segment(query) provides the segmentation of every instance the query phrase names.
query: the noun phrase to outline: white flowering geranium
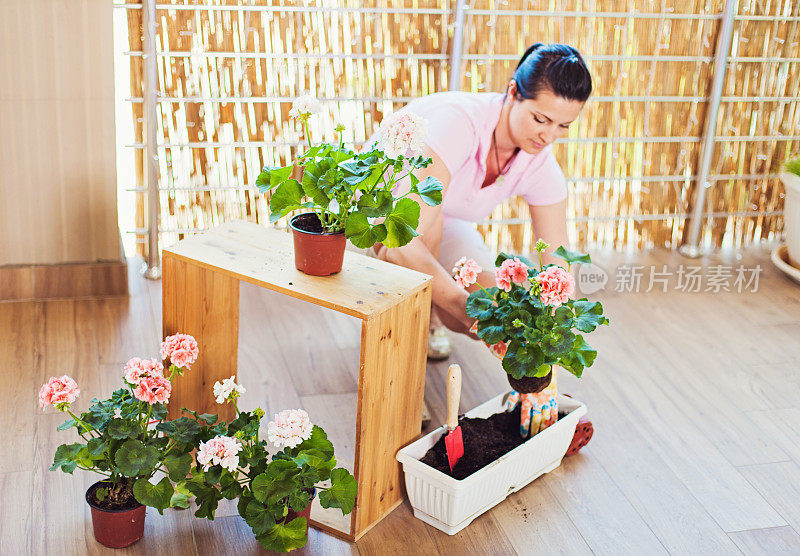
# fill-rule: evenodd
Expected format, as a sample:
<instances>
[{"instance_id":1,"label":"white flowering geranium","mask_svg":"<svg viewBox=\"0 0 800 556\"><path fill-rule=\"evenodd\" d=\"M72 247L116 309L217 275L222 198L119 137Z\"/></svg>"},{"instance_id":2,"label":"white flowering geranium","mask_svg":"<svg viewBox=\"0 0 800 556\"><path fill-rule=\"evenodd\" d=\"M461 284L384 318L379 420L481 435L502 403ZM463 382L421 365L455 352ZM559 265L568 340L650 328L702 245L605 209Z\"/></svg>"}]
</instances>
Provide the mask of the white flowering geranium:
<instances>
[{"instance_id":1,"label":"white flowering geranium","mask_svg":"<svg viewBox=\"0 0 800 556\"><path fill-rule=\"evenodd\" d=\"M214 384L214 393L218 403L231 403L237 417L229 423L219 422L216 415L191 413L195 418L176 422L175 430L190 442L192 438L198 448L196 465L191 469L191 477L181 484L195 496L198 508L194 515L213 520L219 503L223 499L238 499L238 511L252 529L257 541L267 550L286 551L302 547L307 543L307 519L297 515L309 507L312 499L318 494L323 508L339 508L345 515L351 512L355 502L357 484L353 476L343 468L337 468L333 446L322 429L311 423L308 413L300 409L281 411L268 426L268 437L280 451L271 455L266 441L260 439L261 421L266 413L260 408L250 411L239 411L237 404L238 394L246 391L242 385L235 383L235 375Z\"/></svg>"},{"instance_id":2,"label":"white flowering geranium","mask_svg":"<svg viewBox=\"0 0 800 556\"><path fill-rule=\"evenodd\" d=\"M230 401L234 400L247 391L244 386L235 382L235 374L229 378L222 381L218 381L214 384L213 389L214 395L217 403L221 404Z\"/></svg>"},{"instance_id":3,"label":"white flowering geranium","mask_svg":"<svg viewBox=\"0 0 800 556\"><path fill-rule=\"evenodd\" d=\"M378 146L392 159L410 153L414 156L418 156L422 153L427 136L427 121L419 115L409 111L400 111L389 116L381 123Z\"/></svg>"},{"instance_id":4,"label":"white flowering geranium","mask_svg":"<svg viewBox=\"0 0 800 556\"><path fill-rule=\"evenodd\" d=\"M344 232L347 239L360 248L372 247L377 241L390 248L405 245L417 235L420 211L418 199L428 205L439 205L442 200L442 183L433 176L420 176L433 159L422 156L427 134L427 121L406 109L386 118L379 131L380 140L358 153L344 146L342 137L343 125L335 126L340 139L338 145L322 144L311 146L290 165L283 167L265 167L256 181L261 193L272 192L269 201L272 222L294 211L305 209L313 216L306 225L321 229L323 233ZM311 97L300 97L295 101L290 115L301 123L308 140L308 119L319 110L319 103ZM302 177L295 178L298 169L302 169ZM320 233L310 228L304 231Z\"/></svg>"}]
</instances>

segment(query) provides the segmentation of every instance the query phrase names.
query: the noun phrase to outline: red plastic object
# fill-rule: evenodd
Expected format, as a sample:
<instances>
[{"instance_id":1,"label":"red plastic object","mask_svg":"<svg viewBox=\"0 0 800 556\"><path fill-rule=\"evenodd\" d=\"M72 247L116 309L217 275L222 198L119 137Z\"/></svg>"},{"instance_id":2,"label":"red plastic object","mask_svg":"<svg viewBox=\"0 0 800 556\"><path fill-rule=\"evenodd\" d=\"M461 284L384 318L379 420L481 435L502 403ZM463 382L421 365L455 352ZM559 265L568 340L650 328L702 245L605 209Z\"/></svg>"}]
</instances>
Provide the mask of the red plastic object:
<instances>
[{"instance_id":1,"label":"red plastic object","mask_svg":"<svg viewBox=\"0 0 800 556\"><path fill-rule=\"evenodd\" d=\"M462 433L460 425L453 430L449 432L445 438L445 443L449 465L452 473L454 467L458 461L464 454L464 450Z\"/></svg>"},{"instance_id":2,"label":"red plastic object","mask_svg":"<svg viewBox=\"0 0 800 556\"><path fill-rule=\"evenodd\" d=\"M565 455L572 455L578 452L589 442L593 435L593 425L591 421L585 417L581 417L578 422L572 441Z\"/></svg>"}]
</instances>

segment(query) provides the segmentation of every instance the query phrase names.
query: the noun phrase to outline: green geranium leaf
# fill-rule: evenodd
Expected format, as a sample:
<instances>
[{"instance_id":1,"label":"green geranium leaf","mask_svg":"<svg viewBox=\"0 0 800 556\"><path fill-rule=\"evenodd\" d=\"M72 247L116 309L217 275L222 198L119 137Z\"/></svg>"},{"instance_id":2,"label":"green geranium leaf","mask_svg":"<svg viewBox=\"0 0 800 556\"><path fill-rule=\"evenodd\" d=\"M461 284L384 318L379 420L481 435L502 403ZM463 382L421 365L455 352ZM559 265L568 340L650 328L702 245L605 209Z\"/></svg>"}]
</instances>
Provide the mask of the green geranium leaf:
<instances>
[{"instance_id":1,"label":"green geranium leaf","mask_svg":"<svg viewBox=\"0 0 800 556\"><path fill-rule=\"evenodd\" d=\"M244 514L240 511L240 515L243 515L247 523L251 528L256 536L263 535L272 529L276 524L275 520L264 504L255 500L250 500L246 506Z\"/></svg>"},{"instance_id":2,"label":"green geranium leaf","mask_svg":"<svg viewBox=\"0 0 800 556\"><path fill-rule=\"evenodd\" d=\"M103 458L108 447L108 443L102 438L93 438L88 441L87 446L87 451L89 455L94 459L101 459Z\"/></svg>"},{"instance_id":3,"label":"green geranium leaf","mask_svg":"<svg viewBox=\"0 0 800 556\"><path fill-rule=\"evenodd\" d=\"M321 475L324 475L335 467L336 463L335 457L331 457L321 450L315 449L307 449L300 452L294 459L298 466L308 465L322 472Z\"/></svg>"},{"instance_id":4,"label":"green geranium leaf","mask_svg":"<svg viewBox=\"0 0 800 556\"><path fill-rule=\"evenodd\" d=\"M387 230L385 224L371 225L365 215L361 213L351 213L346 220L345 229L345 236L354 246L364 249L371 247L376 243L383 242L387 234Z\"/></svg>"},{"instance_id":5,"label":"green geranium leaf","mask_svg":"<svg viewBox=\"0 0 800 556\"><path fill-rule=\"evenodd\" d=\"M600 302L591 302L587 300L579 300L573 302L573 307L575 311L575 317L573 321L575 327L582 332L591 332L595 330L598 325L607 324L608 320L603 315L603 309Z\"/></svg>"},{"instance_id":6,"label":"green geranium leaf","mask_svg":"<svg viewBox=\"0 0 800 556\"><path fill-rule=\"evenodd\" d=\"M145 446L141 441L133 439L129 439L118 449L115 459L115 463L122 474L128 477L134 477L148 473L154 468L158 460L158 450L152 446Z\"/></svg>"},{"instance_id":7,"label":"green geranium leaf","mask_svg":"<svg viewBox=\"0 0 800 556\"><path fill-rule=\"evenodd\" d=\"M273 193L269 201L271 213L270 220L274 221L294 210L302 206L302 200L304 193L303 188L297 180L293 179L289 179L279 185Z\"/></svg>"},{"instance_id":8,"label":"green geranium leaf","mask_svg":"<svg viewBox=\"0 0 800 556\"><path fill-rule=\"evenodd\" d=\"M242 492L242 487L237 481L233 474L228 471L224 471L220 479L220 489L222 494L226 499L231 500L238 497Z\"/></svg>"},{"instance_id":9,"label":"green geranium leaf","mask_svg":"<svg viewBox=\"0 0 800 556\"><path fill-rule=\"evenodd\" d=\"M294 457L306 450L318 450L322 453L329 459L334 457L334 448L326 433L321 427L314 425L312 429L312 433L310 437L294 448L290 452L290 456Z\"/></svg>"},{"instance_id":10,"label":"green geranium leaf","mask_svg":"<svg viewBox=\"0 0 800 556\"><path fill-rule=\"evenodd\" d=\"M175 441L186 444L196 444L197 436L201 431L202 427L196 420L185 417L181 417L175 420L160 423L155 426L157 431L164 432L166 436Z\"/></svg>"},{"instance_id":11,"label":"green geranium leaf","mask_svg":"<svg viewBox=\"0 0 800 556\"><path fill-rule=\"evenodd\" d=\"M184 480L189 473L193 459L190 453L186 453L181 455L167 454L164 459L164 463L168 470L170 479L177 482Z\"/></svg>"},{"instance_id":12,"label":"green geranium leaf","mask_svg":"<svg viewBox=\"0 0 800 556\"><path fill-rule=\"evenodd\" d=\"M189 505L189 501L192 494L190 490L187 487L185 481L181 481L175 484L175 490L170 500L170 507L185 509L188 509Z\"/></svg>"},{"instance_id":13,"label":"green geranium leaf","mask_svg":"<svg viewBox=\"0 0 800 556\"><path fill-rule=\"evenodd\" d=\"M72 474L78 463L76 460L79 454L84 447L81 443L76 443L72 444L66 445L61 445L58 447L54 456L54 461L49 470L53 471L59 468L66 473Z\"/></svg>"},{"instance_id":14,"label":"green geranium leaf","mask_svg":"<svg viewBox=\"0 0 800 556\"><path fill-rule=\"evenodd\" d=\"M531 261L531 260L523 256L501 252L497 257L495 261L495 266L500 267L505 260L513 259L517 258L523 263L531 269L535 270L538 266Z\"/></svg>"},{"instance_id":15,"label":"green geranium leaf","mask_svg":"<svg viewBox=\"0 0 800 556\"><path fill-rule=\"evenodd\" d=\"M573 351L571 355L573 362L579 364L581 367L581 372L577 373L573 373L580 378L583 367L590 367L594 362L598 352L592 348L584 339L581 335L577 335L573 344Z\"/></svg>"},{"instance_id":16,"label":"green geranium leaf","mask_svg":"<svg viewBox=\"0 0 800 556\"><path fill-rule=\"evenodd\" d=\"M390 191L379 190L373 193L366 193L360 197L357 203L357 211L367 217L379 217L386 216L392 210L393 202L393 198Z\"/></svg>"},{"instance_id":17,"label":"green geranium leaf","mask_svg":"<svg viewBox=\"0 0 800 556\"><path fill-rule=\"evenodd\" d=\"M466 305L466 312L469 317L477 319L480 321L492 317L497 308L493 297L488 293L482 290L477 290L469 294Z\"/></svg>"},{"instance_id":18,"label":"green geranium leaf","mask_svg":"<svg viewBox=\"0 0 800 556\"><path fill-rule=\"evenodd\" d=\"M351 512L354 505L357 489L357 483L353 476L346 470L342 468L336 468L331 473L331 480L332 486L326 490L322 490L320 494L320 503L323 508L340 508L345 515Z\"/></svg>"},{"instance_id":19,"label":"green geranium leaf","mask_svg":"<svg viewBox=\"0 0 800 556\"><path fill-rule=\"evenodd\" d=\"M419 222L420 208L418 203L411 199L405 198L399 200L392 211L384 222L387 232L386 238L381 242L388 248L393 248L402 246L407 244L415 237L419 235L416 231Z\"/></svg>"},{"instance_id":20,"label":"green geranium leaf","mask_svg":"<svg viewBox=\"0 0 800 556\"><path fill-rule=\"evenodd\" d=\"M590 256L587 254L583 254L567 250L563 246L559 246L553 254L553 256L567 261L570 265L576 263L584 263L588 264L591 263Z\"/></svg>"},{"instance_id":21,"label":"green geranium leaf","mask_svg":"<svg viewBox=\"0 0 800 556\"><path fill-rule=\"evenodd\" d=\"M312 172L318 172L325 168L330 168L329 162L323 166L310 164L311 168L307 166L302 179L302 189L305 195L311 198L316 205L327 208L330 203L334 187L335 170L327 170L319 175ZM326 161L321 161L321 164Z\"/></svg>"},{"instance_id":22,"label":"green geranium leaf","mask_svg":"<svg viewBox=\"0 0 800 556\"><path fill-rule=\"evenodd\" d=\"M116 439L122 439L131 438L137 436L140 431L139 426L135 423L131 421L117 418L112 420L107 426L106 431L111 438Z\"/></svg>"},{"instance_id":23,"label":"green geranium leaf","mask_svg":"<svg viewBox=\"0 0 800 556\"><path fill-rule=\"evenodd\" d=\"M168 411L165 405L160 403L152 404L150 411L150 420L156 420L160 421L164 420L167 416Z\"/></svg>"},{"instance_id":24,"label":"green geranium leaf","mask_svg":"<svg viewBox=\"0 0 800 556\"><path fill-rule=\"evenodd\" d=\"M309 494L303 490L299 490L290 494L289 499L289 504L292 509L296 512L300 512L304 510L310 504L311 498Z\"/></svg>"},{"instance_id":25,"label":"green geranium leaf","mask_svg":"<svg viewBox=\"0 0 800 556\"><path fill-rule=\"evenodd\" d=\"M265 549L274 551L287 552L304 546L307 542L307 522L305 517L299 517L287 524L278 523L265 533L256 537L258 541Z\"/></svg>"},{"instance_id":26,"label":"green geranium leaf","mask_svg":"<svg viewBox=\"0 0 800 556\"><path fill-rule=\"evenodd\" d=\"M263 168L261 173L258 177L256 183L258 188L262 193L267 191L272 188L277 186L287 179L288 179L291 174L293 169L293 164L285 167L267 167Z\"/></svg>"},{"instance_id":27,"label":"green geranium leaf","mask_svg":"<svg viewBox=\"0 0 800 556\"><path fill-rule=\"evenodd\" d=\"M135 482L133 488L134 495L139 503L156 508L163 516L163 510L170 506L170 502L174 493L173 487L170 481L167 477L163 477L157 484L152 484L146 477L142 477Z\"/></svg>"},{"instance_id":28,"label":"green geranium leaf","mask_svg":"<svg viewBox=\"0 0 800 556\"><path fill-rule=\"evenodd\" d=\"M504 340L506 335L505 333L503 324L499 321L494 319L483 321L479 321L477 328L477 334L479 338L488 344L492 345Z\"/></svg>"},{"instance_id":29,"label":"green geranium leaf","mask_svg":"<svg viewBox=\"0 0 800 556\"><path fill-rule=\"evenodd\" d=\"M573 311L567 306L563 305L556 308L554 312L554 320L556 324L561 325L570 325L573 315Z\"/></svg>"},{"instance_id":30,"label":"green geranium leaf","mask_svg":"<svg viewBox=\"0 0 800 556\"><path fill-rule=\"evenodd\" d=\"M549 357L557 359L562 354L569 351L573 345L575 337L568 328L554 328L543 337L540 343L543 352Z\"/></svg>"},{"instance_id":31,"label":"green geranium leaf","mask_svg":"<svg viewBox=\"0 0 800 556\"><path fill-rule=\"evenodd\" d=\"M297 476L301 471L294 462L285 460L275 460L269 464L265 472L256 476L251 483L251 489L256 499L260 502L268 504L284 498L294 491L299 484Z\"/></svg>"},{"instance_id":32,"label":"green geranium leaf","mask_svg":"<svg viewBox=\"0 0 800 556\"><path fill-rule=\"evenodd\" d=\"M510 342L505 356L502 361L502 365L505 371L513 377L519 379L525 376L535 376L538 367L544 363L544 355L540 347L535 344L527 344L523 345L520 341L515 339Z\"/></svg>"},{"instance_id":33,"label":"green geranium leaf","mask_svg":"<svg viewBox=\"0 0 800 556\"><path fill-rule=\"evenodd\" d=\"M441 182L436 177L428 176L418 185L418 193L423 202L430 206L440 205L442 201L442 191L443 187Z\"/></svg>"},{"instance_id":34,"label":"green geranium leaf","mask_svg":"<svg viewBox=\"0 0 800 556\"><path fill-rule=\"evenodd\" d=\"M58 426L57 429L59 431L67 430L77 425L77 421L74 418L70 418Z\"/></svg>"}]
</instances>

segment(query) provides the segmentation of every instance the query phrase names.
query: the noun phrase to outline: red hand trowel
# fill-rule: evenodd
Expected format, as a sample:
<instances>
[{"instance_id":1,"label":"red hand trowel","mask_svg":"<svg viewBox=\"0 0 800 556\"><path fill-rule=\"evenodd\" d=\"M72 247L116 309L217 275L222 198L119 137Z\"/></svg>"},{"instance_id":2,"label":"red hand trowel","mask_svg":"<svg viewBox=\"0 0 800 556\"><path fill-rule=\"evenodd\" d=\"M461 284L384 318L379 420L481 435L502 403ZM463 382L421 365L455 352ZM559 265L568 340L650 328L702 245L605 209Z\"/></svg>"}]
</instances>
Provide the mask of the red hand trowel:
<instances>
[{"instance_id":1,"label":"red hand trowel","mask_svg":"<svg viewBox=\"0 0 800 556\"><path fill-rule=\"evenodd\" d=\"M462 381L460 365L454 364L449 366L447 384L447 398L446 427L448 432L445 438L445 443L449 465L451 472L458 461L464 454L464 448L461 428L458 424L458 413L461 391L461 385Z\"/></svg>"}]
</instances>

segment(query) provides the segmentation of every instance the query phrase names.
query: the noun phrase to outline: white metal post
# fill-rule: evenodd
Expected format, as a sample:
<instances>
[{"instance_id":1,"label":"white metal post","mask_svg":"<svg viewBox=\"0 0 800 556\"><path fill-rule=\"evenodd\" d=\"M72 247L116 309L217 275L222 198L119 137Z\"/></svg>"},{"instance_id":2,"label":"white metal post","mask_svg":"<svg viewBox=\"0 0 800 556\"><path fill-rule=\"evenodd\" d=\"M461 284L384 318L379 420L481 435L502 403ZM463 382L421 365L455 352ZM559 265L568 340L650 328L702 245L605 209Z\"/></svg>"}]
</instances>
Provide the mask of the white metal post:
<instances>
[{"instance_id":1,"label":"white metal post","mask_svg":"<svg viewBox=\"0 0 800 556\"><path fill-rule=\"evenodd\" d=\"M449 91L458 91L461 87L461 75L460 75L463 51L463 45L464 41L463 34L466 6L466 0L456 0L456 7L452 48L450 60Z\"/></svg>"},{"instance_id":2,"label":"white metal post","mask_svg":"<svg viewBox=\"0 0 800 556\"><path fill-rule=\"evenodd\" d=\"M695 189L697 193L689 230L688 241L680 247L679 252L686 257L695 258L699 257L701 253L699 242L706 201L706 190L712 186L712 182L708 178L715 145L715 136L721 95L727 70L733 31L734 21L738 5L738 0L726 0L719 34L716 47L712 86L709 97L709 103L700 155L699 167L696 176Z\"/></svg>"},{"instance_id":3,"label":"white metal post","mask_svg":"<svg viewBox=\"0 0 800 556\"><path fill-rule=\"evenodd\" d=\"M159 250L159 223L160 219L158 151L157 142L157 104L157 66L156 43L157 25L155 0L143 0L143 48L144 76L143 93L144 153L144 164L147 192L147 222L148 252L142 272L145 277L153 280L161 278L161 262Z\"/></svg>"}]
</instances>

